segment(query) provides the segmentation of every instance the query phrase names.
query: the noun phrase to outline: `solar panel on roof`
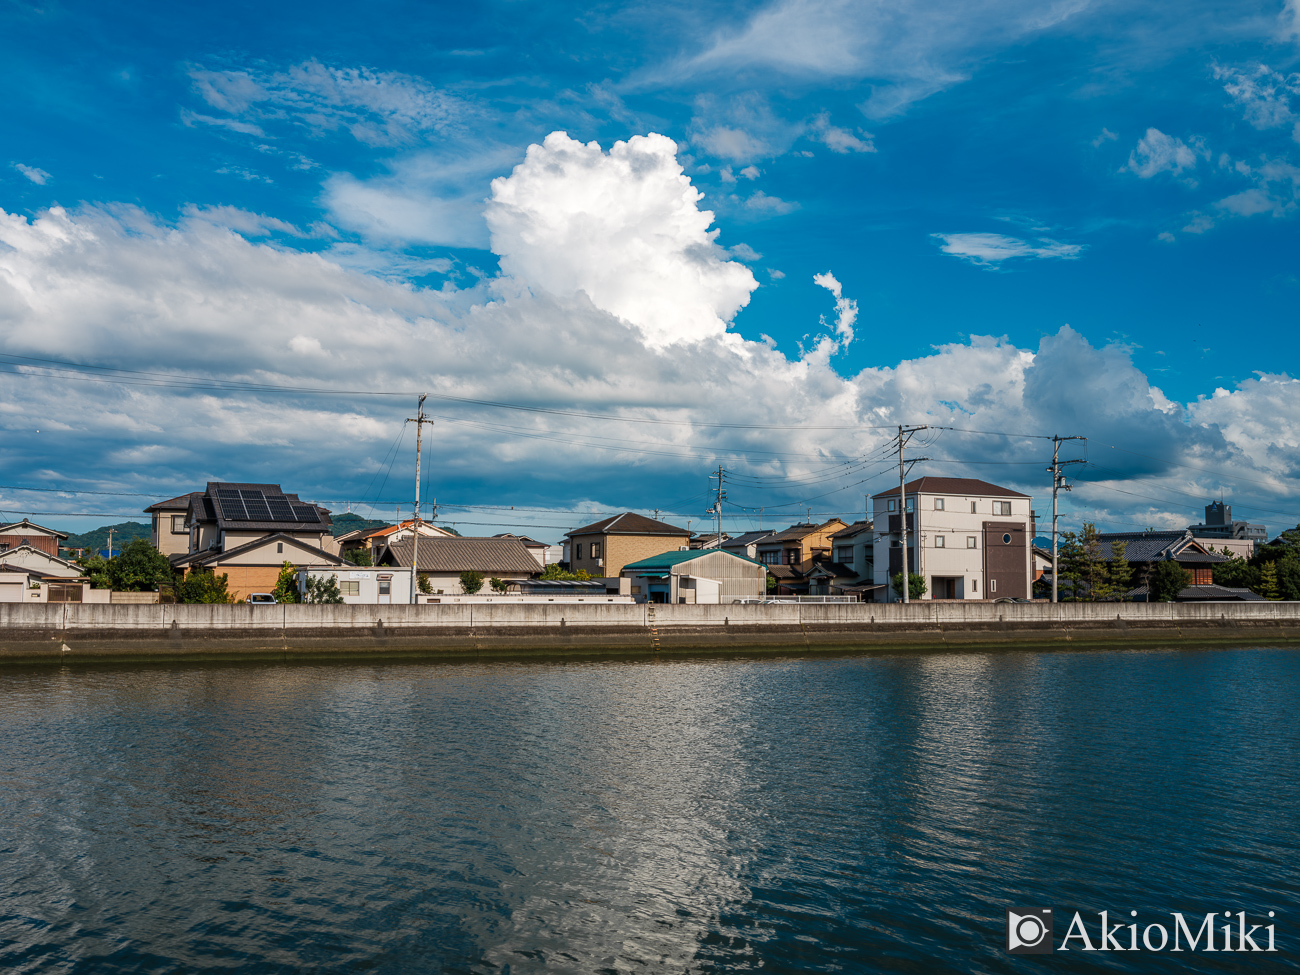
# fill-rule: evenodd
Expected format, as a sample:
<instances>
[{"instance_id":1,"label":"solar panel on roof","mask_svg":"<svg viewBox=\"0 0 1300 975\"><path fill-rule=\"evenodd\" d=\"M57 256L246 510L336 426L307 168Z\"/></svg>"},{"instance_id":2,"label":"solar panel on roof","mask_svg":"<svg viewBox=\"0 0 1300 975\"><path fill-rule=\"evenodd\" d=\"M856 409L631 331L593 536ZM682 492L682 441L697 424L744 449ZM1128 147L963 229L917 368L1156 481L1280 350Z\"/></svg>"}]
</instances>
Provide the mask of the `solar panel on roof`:
<instances>
[{"instance_id":1,"label":"solar panel on roof","mask_svg":"<svg viewBox=\"0 0 1300 975\"><path fill-rule=\"evenodd\" d=\"M249 520L256 521L271 521L271 511L264 497L260 491L252 490L241 490L240 492L245 507L248 513Z\"/></svg>"},{"instance_id":2,"label":"solar panel on roof","mask_svg":"<svg viewBox=\"0 0 1300 975\"><path fill-rule=\"evenodd\" d=\"M294 513L291 505L285 497L281 496L267 496L266 501L271 513L272 520L279 521L296 521Z\"/></svg>"},{"instance_id":3,"label":"solar panel on roof","mask_svg":"<svg viewBox=\"0 0 1300 975\"><path fill-rule=\"evenodd\" d=\"M246 511L239 490L223 489L216 491L219 511L227 520L246 520Z\"/></svg>"},{"instance_id":4,"label":"solar panel on roof","mask_svg":"<svg viewBox=\"0 0 1300 975\"><path fill-rule=\"evenodd\" d=\"M302 523L317 523L321 520L319 514L314 506L295 504L291 506L296 520Z\"/></svg>"}]
</instances>

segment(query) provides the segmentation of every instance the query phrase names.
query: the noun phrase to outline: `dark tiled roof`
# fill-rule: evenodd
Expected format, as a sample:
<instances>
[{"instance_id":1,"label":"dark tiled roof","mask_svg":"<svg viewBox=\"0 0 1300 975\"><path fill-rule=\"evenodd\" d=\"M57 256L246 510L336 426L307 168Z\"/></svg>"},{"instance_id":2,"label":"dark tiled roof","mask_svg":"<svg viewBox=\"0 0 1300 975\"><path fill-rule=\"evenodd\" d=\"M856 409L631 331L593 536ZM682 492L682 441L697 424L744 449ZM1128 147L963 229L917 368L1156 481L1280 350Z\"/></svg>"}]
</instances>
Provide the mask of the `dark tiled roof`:
<instances>
[{"instance_id":1,"label":"dark tiled roof","mask_svg":"<svg viewBox=\"0 0 1300 975\"><path fill-rule=\"evenodd\" d=\"M475 571L485 574L539 575L542 571L537 561L518 538L501 538L421 537L419 547L419 572L453 573ZM378 560L383 564L411 566L413 557L413 542L407 538L387 546Z\"/></svg>"},{"instance_id":2,"label":"dark tiled roof","mask_svg":"<svg viewBox=\"0 0 1300 975\"><path fill-rule=\"evenodd\" d=\"M146 513L161 511L167 511L184 512L188 510L192 498L202 496L203 492L189 492L189 493L153 504L142 510Z\"/></svg>"},{"instance_id":3,"label":"dark tiled roof","mask_svg":"<svg viewBox=\"0 0 1300 975\"><path fill-rule=\"evenodd\" d=\"M835 524L845 524L839 519L833 519L823 524L800 523L796 524L785 530L774 535L770 538L763 540L764 545L781 542L801 540L809 535L828 530Z\"/></svg>"},{"instance_id":4,"label":"dark tiled roof","mask_svg":"<svg viewBox=\"0 0 1300 975\"><path fill-rule=\"evenodd\" d=\"M830 537L833 542L839 542L854 538L864 533L873 531L873 522L869 521L857 521L847 528L832 535Z\"/></svg>"},{"instance_id":5,"label":"dark tiled roof","mask_svg":"<svg viewBox=\"0 0 1300 975\"><path fill-rule=\"evenodd\" d=\"M20 534L25 530L30 530L34 529L66 540L70 536L65 533L30 522L28 519L24 518L21 522L0 525L0 534Z\"/></svg>"},{"instance_id":6,"label":"dark tiled roof","mask_svg":"<svg viewBox=\"0 0 1300 975\"><path fill-rule=\"evenodd\" d=\"M741 534L730 538L723 542L722 549L726 549L742 547L761 541L775 534L773 530L766 530L764 531L755 531Z\"/></svg>"},{"instance_id":7,"label":"dark tiled roof","mask_svg":"<svg viewBox=\"0 0 1300 975\"><path fill-rule=\"evenodd\" d=\"M826 574L836 578L855 577L855 578L861 574L855 569L843 563L833 562L820 562L815 565L811 571L811 574Z\"/></svg>"},{"instance_id":8,"label":"dark tiled roof","mask_svg":"<svg viewBox=\"0 0 1300 975\"><path fill-rule=\"evenodd\" d=\"M173 562L174 566L188 565L195 568L202 568L220 564L231 557L249 552L273 542L283 542L339 565L351 565L346 560L289 534L276 532L221 552L205 552L193 553ZM287 558L291 553L287 551L283 553L276 553L271 561L276 564L286 561L293 562L293 558Z\"/></svg>"},{"instance_id":9,"label":"dark tiled roof","mask_svg":"<svg viewBox=\"0 0 1300 975\"><path fill-rule=\"evenodd\" d=\"M1179 601L1264 601L1264 597L1248 589L1227 587L1216 585L1200 585L1187 587L1181 591L1177 597Z\"/></svg>"},{"instance_id":10,"label":"dark tiled roof","mask_svg":"<svg viewBox=\"0 0 1300 975\"><path fill-rule=\"evenodd\" d=\"M1217 563L1227 561L1227 557L1203 553L1199 549L1199 544L1187 532L1151 532L1147 533L1106 533L1098 535L1099 541L1098 554L1102 559L1109 560L1113 558L1113 543L1121 542L1125 543L1125 559L1132 564L1168 560L1191 563Z\"/></svg>"},{"instance_id":11,"label":"dark tiled roof","mask_svg":"<svg viewBox=\"0 0 1300 975\"><path fill-rule=\"evenodd\" d=\"M200 521L216 521L220 530L299 533L323 533L328 531L332 523L327 510L301 501L296 494L285 494L277 484L209 482L205 493L192 499L195 514Z\"/></svg>"},{"instance_id":12,"label":"dark tiled roof","mask_svg":"<svg viewBox=\"0 0 1300 975\"><path fill-rule=\"evenodd\" d=\"M956 495L982 497L1003 497L1026 498L1030 496L977 479L967 478L930 477L926 476L907 483L904 490L909 494L919 493L945 495ZM892 489L873 495L873 499L898 495L898 489Z\"/></svg>"},{"instance_id":13,"label":"dark tiled roof","mask_svg":"<svg viewBox=\"0 0 1300 975\"><path fill-rule=\"evenodd\" d=\"M567 537L594 534L667 535L684 536L688 537L692 534L687 530L631 512L627 512L565 533Z\"/></svg>"}]
</instances>

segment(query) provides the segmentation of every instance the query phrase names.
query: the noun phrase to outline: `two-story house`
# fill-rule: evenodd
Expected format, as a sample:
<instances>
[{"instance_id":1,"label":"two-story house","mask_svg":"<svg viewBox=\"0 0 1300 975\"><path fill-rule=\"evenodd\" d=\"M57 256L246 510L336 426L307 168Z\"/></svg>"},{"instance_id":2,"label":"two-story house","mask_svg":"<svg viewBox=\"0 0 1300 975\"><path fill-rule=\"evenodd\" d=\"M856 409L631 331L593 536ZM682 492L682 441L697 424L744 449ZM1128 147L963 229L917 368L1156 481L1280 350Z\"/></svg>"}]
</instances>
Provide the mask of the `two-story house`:
<instances>
[{"instance_id":1,"label":"two-story house","mask_svg":"<svg viewBox=\"0 0 1300 975\"><path fill-rule=\"evenodd\" d=\"M832 536L848 527L840 518L833 518L822 524L800 523L761 539L755 545L757 560L768 567L768 572L775 580L778 594L827 594L838 575L838 568L826 568L832 560ZM814 579L813 574L818 567L823 567Z\"/></svg>"},{"instance_id":2,"label":"two-story house","mask_svg":"<svg viewBox=\"0 0 1300 975\"><path fill-rule=\"evenodd\" d=\"M571 571L585 571L594 578L605 578L607 587L617 589L622 568L627 564L666 552L689 548L691 534L688 530L631 512L626 512L566 533Z\"/></svg>"},{"instance_id":3,"label":"two-story house","mask_svg":"<svg viewBox=\"0 0 1300 975\"><path fill-rule=\"evenodd\" d=\"M25 518L20 522L0 525L0 554L25 546L54 558L58 558L60 541L69 538L68 534L38 525Z\"/></svg>"},{"instance_id":4,"label":"two-story house","mask_svg":"<svg viewBox=\"0 0 1300 975\"><path fill-rule=\"evenodd\" d=\"M190 549L190 530L187 524L187 516L192 499L202 496L203 492L190 492L179 496L155 503L142 510L151 516L151 542L160 553L169 558L188 553Z\"/></svg>"},{"instance_id":5,"label":"two-story house","mask_svg":"<svg viewBox=\"0 0 1300 975\"><path fill-rule=\"evenodd\" d=\"M909 572L926 579L928 599L989 599L1030 597L1033 574L1032 540L1036 531L1030 496L974 478L923 477L905 484L905 503L901 505L897 488L873 496L874 524L874 576L879 602L899 599L890 586L891 579L902 570L901 517L906 516Z\"/></svg>"}]
</instances>

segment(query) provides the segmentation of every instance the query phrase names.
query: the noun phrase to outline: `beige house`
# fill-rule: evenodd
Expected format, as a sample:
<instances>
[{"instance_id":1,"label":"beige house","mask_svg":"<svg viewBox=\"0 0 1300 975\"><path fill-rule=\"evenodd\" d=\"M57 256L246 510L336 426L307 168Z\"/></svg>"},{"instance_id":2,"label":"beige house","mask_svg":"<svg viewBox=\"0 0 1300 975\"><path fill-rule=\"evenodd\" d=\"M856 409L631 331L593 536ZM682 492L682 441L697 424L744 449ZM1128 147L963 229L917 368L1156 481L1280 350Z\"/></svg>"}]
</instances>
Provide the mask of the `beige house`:
<instances>
[{"instance_id":1,"label":"beige house","mask_svg":"<svg viewBox=\"0 0 1300 975\"><path fill-rule=\"evenodd\" d=\"M187 554L190 550L190 530L187 523L187 517L192 499L203 496L203 492L191 492L186 494L152 504L143 510L151 516L151 543L162 555L169 557Z\"/></svg>"},{"instance_id":2,"label":"beige house","mask_svg":"<svg viewBox=\"0 0 1300 975\"><path fill-rule=\"evenodd\" d=\"M688 549L691 532L635 513L627 512L567 533L570 571L584 570L594 578L604 578L609 586L615 586L626 564L666 552Z\"/></svg>"},{"instance_id":3,"label":"beige house","mask_svg":"<svg viewBox=\"0 0 1300 975\"><path fill-rule=\"evenodd\" d=\"M541 569L536 559L519 538L469 538L449 536L438 538L421 538L418 553L420 578L426 580L433 594L464 594L459 577L463 572L473 571L483 576L487 592L487 581L495 577L507 582L525 582L540 575ZM387 546L376 561L378 567L411 567L413 558L413 539L404 539Z\"/></svg>"},{"instance_id":4,"label":"beige house","mask_svg":"<svg viewBox=\"0 0 1300 975\"><path fill-rule=\"evenodd\" d=\"M297 494L285 494L277 484L210 482L203 493L191 494L186 518L189 540L185 558L203 553L228 551L275 533L285 534L331 554L338 554L338 545L331 532L332 522L326 509L301 501Z\"/></svg>"},{"instance_id":5,"label":"beige house","mask_svg":"<svg viewBox=\"0 0 1300 975\"><path fill-rule=\"evenodd\" d=\"M218 576L226 574L229 594L236 600L245 599L252 593L269 593L274 589L285 561L299 569L327 567L353 567L339 556L311 544L307 539L278 532L257 537L233 548L216 551L191 553L173 561L173 565L187 574L196 571L211 571Z\"/></svg>"}]
</instances>

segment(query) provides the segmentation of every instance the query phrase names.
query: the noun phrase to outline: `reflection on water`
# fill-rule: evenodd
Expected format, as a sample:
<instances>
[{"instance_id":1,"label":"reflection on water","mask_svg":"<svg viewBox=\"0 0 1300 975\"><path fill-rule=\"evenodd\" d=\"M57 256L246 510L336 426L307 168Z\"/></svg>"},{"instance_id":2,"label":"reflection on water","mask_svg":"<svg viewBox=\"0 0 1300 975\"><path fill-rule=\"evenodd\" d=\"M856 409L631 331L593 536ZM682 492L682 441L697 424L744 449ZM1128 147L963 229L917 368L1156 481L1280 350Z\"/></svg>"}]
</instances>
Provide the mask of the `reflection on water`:
<instances>
[{"instance_id":1,"label":"reflection on water","mask_svg":"<svg viewBox=\"0 0 1300 975\"><path fill-rule=\"evenodd\" d=\"M702 971L1037 971L1036 960L1002 952L1004 908L1037 903L1064 911L1277 911L1279 944L1292 962L1300 931L1300 869L1297 851L1300 655L1284 649L1177 652L1000 653L614 662L209 667L0 672L0 969L21 972L279 971L324 970L491 972ZM1054 970L1148 970L1155 958L1071 954L1053 958ZM1245 957L1196 956L1197 970L1262 971Z\"/></svg>"}]
</instances>

